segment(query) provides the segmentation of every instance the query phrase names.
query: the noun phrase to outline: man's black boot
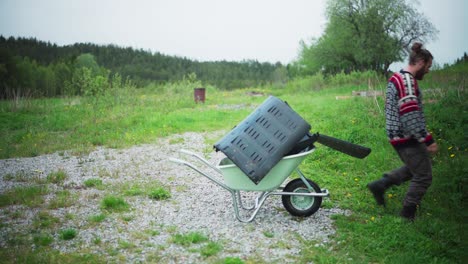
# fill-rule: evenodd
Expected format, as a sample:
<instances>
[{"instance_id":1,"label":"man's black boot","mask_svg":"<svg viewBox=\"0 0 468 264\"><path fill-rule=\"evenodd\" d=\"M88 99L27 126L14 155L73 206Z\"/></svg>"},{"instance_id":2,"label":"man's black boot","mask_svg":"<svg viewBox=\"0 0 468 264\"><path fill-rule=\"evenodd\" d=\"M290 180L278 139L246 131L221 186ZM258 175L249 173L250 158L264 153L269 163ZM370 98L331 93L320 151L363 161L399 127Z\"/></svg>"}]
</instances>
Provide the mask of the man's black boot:
<instances>
[{"instance_id":1,"label":"man's black boot","mask_svg":"<svg viewBox=\"0 0 468 264\"><path fill-rule=\"evenodd\" d=\"M368 188L372 193L378 205L386 206L385 205L385 200L384 196L386 189L393 185L393 184L390 179L384 176L384 177L378 180L372 182L367 185Z\"/></svg>"},{"instance_id":2,"label":"man's black boot","mask_svg":"<svg viewBox=\"0 0 468 264\"><path fill-rule=\"evenodd\" d=\"M403 206L403 207L400 213L400 216L410 221L414 221L417 208L417 206L415 205L411 205L407 206Z\"/></svg>"}]
</instances>

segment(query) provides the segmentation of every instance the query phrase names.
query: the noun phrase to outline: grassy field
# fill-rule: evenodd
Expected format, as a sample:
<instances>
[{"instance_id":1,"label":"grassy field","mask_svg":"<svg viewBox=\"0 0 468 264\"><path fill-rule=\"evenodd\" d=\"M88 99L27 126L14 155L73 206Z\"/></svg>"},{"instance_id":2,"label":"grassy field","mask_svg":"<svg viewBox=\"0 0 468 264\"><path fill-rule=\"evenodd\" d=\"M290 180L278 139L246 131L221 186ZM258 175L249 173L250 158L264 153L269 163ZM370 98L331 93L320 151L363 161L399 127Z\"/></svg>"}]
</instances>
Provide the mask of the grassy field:
<instances>
[{"instance_id":1,"label":"grassy field","mask_svg":"<svg viewBox=\"0 0 468 264\"><path fill-rule=\"evenodd\" d=\"M322 186L328 188L333 196L322 205L329 208L335 206L352 211L350 216L336 216L337 233L328 245L317 247L313 241L304 240L300 257L302 263L467 263L465 234L467 214L465 210L466 194L464 187L468 176L466 128L467 120L466 91L463 86L445 88L435 93L427 91L425 111L427 122L440 147L439 153L434 158L434 181L425 198L414 223L404 222L398 215L408 185L390 189L387 195L388 204L386 208L377 207L366 187L367 183L380 177L383 173L402 164L387 141L384 128L383 97L370 97L352 96L352 91L367 90L369 83L361 85L350 82L327 88L325 84L315 85L314 79L293 81L284 87L239 90L228 92L208 87L206 104L194 104L192 90L188 89L175 93L160 87L152 87L124 92L111 98L92 99L80 98L23 100L16 102L0 102L0 158L26 157L67 150L71 150L77 154L90 151L97 146L123 148L138 144L149 143L158 138L176 133L228 130L237 124L270 95L276 96L288 102L292 108L312 125L312 132L318 132L372 148L372 153L366 159L358 160L322 146L301 165L301 170ZM99 262L98 257L85 259L71 255L61 256L57 252L47 256L51 262ZM384 91L384 83L372 85L376 91ZM0 256L8 256L4 250L0 248Z\"/></svg>"}]
</instances>

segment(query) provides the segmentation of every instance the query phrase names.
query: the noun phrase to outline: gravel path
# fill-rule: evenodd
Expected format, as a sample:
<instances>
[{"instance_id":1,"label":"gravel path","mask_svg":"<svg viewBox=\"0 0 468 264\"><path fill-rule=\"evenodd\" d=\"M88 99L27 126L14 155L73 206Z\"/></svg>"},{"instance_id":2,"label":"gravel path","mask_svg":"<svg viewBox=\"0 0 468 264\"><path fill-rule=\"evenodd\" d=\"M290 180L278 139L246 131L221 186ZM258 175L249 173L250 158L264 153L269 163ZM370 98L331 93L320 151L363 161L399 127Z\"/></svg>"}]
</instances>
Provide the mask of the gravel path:
<instances>
[{"instance_id":1,"label":"gravel path","mask_svg":"<svg viewBox=\"0 0 468 264\"><path fill-rule=\"evenodd\" d=\"M49 184L45 202L42 206L32 208L22 205L14 205L0 208L0 247L10 248L12 238L18 235L28 237L34 249L33 234L38 227L34 225L39 213L46 211L58 219L58 223L42 230L55 238L49 246L62 252L97 253L112 262L198 263L215 262L227 257L237 257L244 260L257 260L266 262L291 263L296 261L302 245L300 240L310 240L315 245L327 243L334 230L331 215L348 213L340 209L321 209L309 218L300 219L290 216L283 208L280 197L274 196L269 197L253 222L245 224L236 220L230 194L206 178L187 167L169 162L168 157L184 157L177 154L178 150L184 148L206 157L214 165L222 158L223 154L212 151L206 141L213 142L222 137L224 131L212 133L187 133L161 139L154 143L121 150L101 148L85 156L75 156L68 152L64 152L30 158L0 160L0 193L4 194L16 187L30 184L46 178L48 174L62 169L68 176L63 183ZM173 237L177 234L187 234L191 232L198 232L205 235L210 241L222 246L222 251L208 258L201 253L201 248L206 247L209 242L187 245L174 244ZM170 199L159 201L142 195L130 196L122 193L132 186L159 185L171 191ZM105 213L100 206L102 199L110 193L123 198L130 204L130 210L125 212ZM71 206L55 209L47 207L60 190L69 190L74 198ZM79 233L73 240L60 240L59 231L65 228L75 228ZM84 180L93 179L102 179L103 188L84 187ZM104 221L96 223L88 219L102 213L107 214Z\"/></svg>"}]
</instances>

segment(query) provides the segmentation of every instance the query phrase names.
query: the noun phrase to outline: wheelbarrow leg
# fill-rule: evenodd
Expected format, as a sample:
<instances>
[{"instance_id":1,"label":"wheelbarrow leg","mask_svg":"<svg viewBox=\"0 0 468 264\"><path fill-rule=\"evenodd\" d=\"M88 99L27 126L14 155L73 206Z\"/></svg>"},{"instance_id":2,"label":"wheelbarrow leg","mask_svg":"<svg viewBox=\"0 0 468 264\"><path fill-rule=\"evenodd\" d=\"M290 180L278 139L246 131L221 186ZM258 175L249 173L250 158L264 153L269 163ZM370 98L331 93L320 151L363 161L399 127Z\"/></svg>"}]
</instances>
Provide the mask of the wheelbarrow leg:
<instances>
[{"instance_id":1,"label":"wheelbarrow leg","mask_svg":"<svg viewBox=\"0 0 468 264\"><path fill-rule=\"evenodd\" d=\"M309 191L313 191L314 190L312 186L309 183L307 179L303 173L298 169L300 168L296 168L296 172L299 174L301 179L306 186Z\"/></svg>"},{"instance_id":2,"label":"wheelbarrow leg","mask_svg":"<svg viewBox=\"0 0 468 264\"><path fill-rule=\"evenodd\" d=\"M254 209L257 203L256 201L255 205L249 206L245 206L242 200L241 193L240 191L236 191L236 197L238 201L241 208L245 210L250 210Z\"/></svg>"},{"instance_id":3,"label":"wheelbarrow leg","mask_svg":"<svg viewBox=\"0 0 468 264\"><path fill-rule=\"evenodd\" d=\"M264 192L260 195L257 198L255 204L252 208L247 210L255 210L249 214L251 215L244 218L240 215L240 214L238 201L237 201L240 196L239 191L231 191L231 195L233 200L233 205L235 214L237 219L241 222L247 223L252 221L256 216L259 210L265 201L266 199L270 194L270 192Z\"/></svg>"},{"instance_id":4,"label":"wheelbarrow leg","mask_svg":"<svg viewBox=\"0 0 468 264\"><path fill-rule=\"evenodd\" d=\"M236 191L236 196L238 200L238 202L240 206L243 210L252 210L258 207L259 205L260 200L263 199L263 195L264 197L267 193L268 192L263 192L255 198L255 204L251 206L247 206L245 205L241 196L241 191Z\"/></svg>"}]
</instances>

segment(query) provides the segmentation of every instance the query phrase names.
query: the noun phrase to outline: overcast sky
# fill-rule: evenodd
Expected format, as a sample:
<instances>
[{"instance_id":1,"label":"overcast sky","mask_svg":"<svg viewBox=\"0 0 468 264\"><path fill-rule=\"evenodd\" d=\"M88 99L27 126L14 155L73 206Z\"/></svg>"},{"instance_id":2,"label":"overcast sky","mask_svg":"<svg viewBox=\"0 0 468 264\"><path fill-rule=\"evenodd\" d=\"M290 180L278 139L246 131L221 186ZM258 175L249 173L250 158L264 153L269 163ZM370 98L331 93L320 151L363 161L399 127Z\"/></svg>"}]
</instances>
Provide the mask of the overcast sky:
<instances>
[{"instance_id":1,"label":"overcast sky","mask_svg":"<svg viewBox=\"0 0 468 264\"><path fill-rule=\"evenodd\" d=\"M131 47L165 54L185 57L202 61L255 59L261 61L289 63L297 57L301 40L307 41L322 36L326 21L324 15L326 0L93 0L0 0L0 36L31 37L61 45L67 45L79 42L88 42L98 44L115 44L122 47ZM421 0L418 6L440 32L437 39L426 46L433 54L438 64L451 63L468 51L468 19L465 14L468 10L468 0Z\"/></svg>"}]
</instances>

